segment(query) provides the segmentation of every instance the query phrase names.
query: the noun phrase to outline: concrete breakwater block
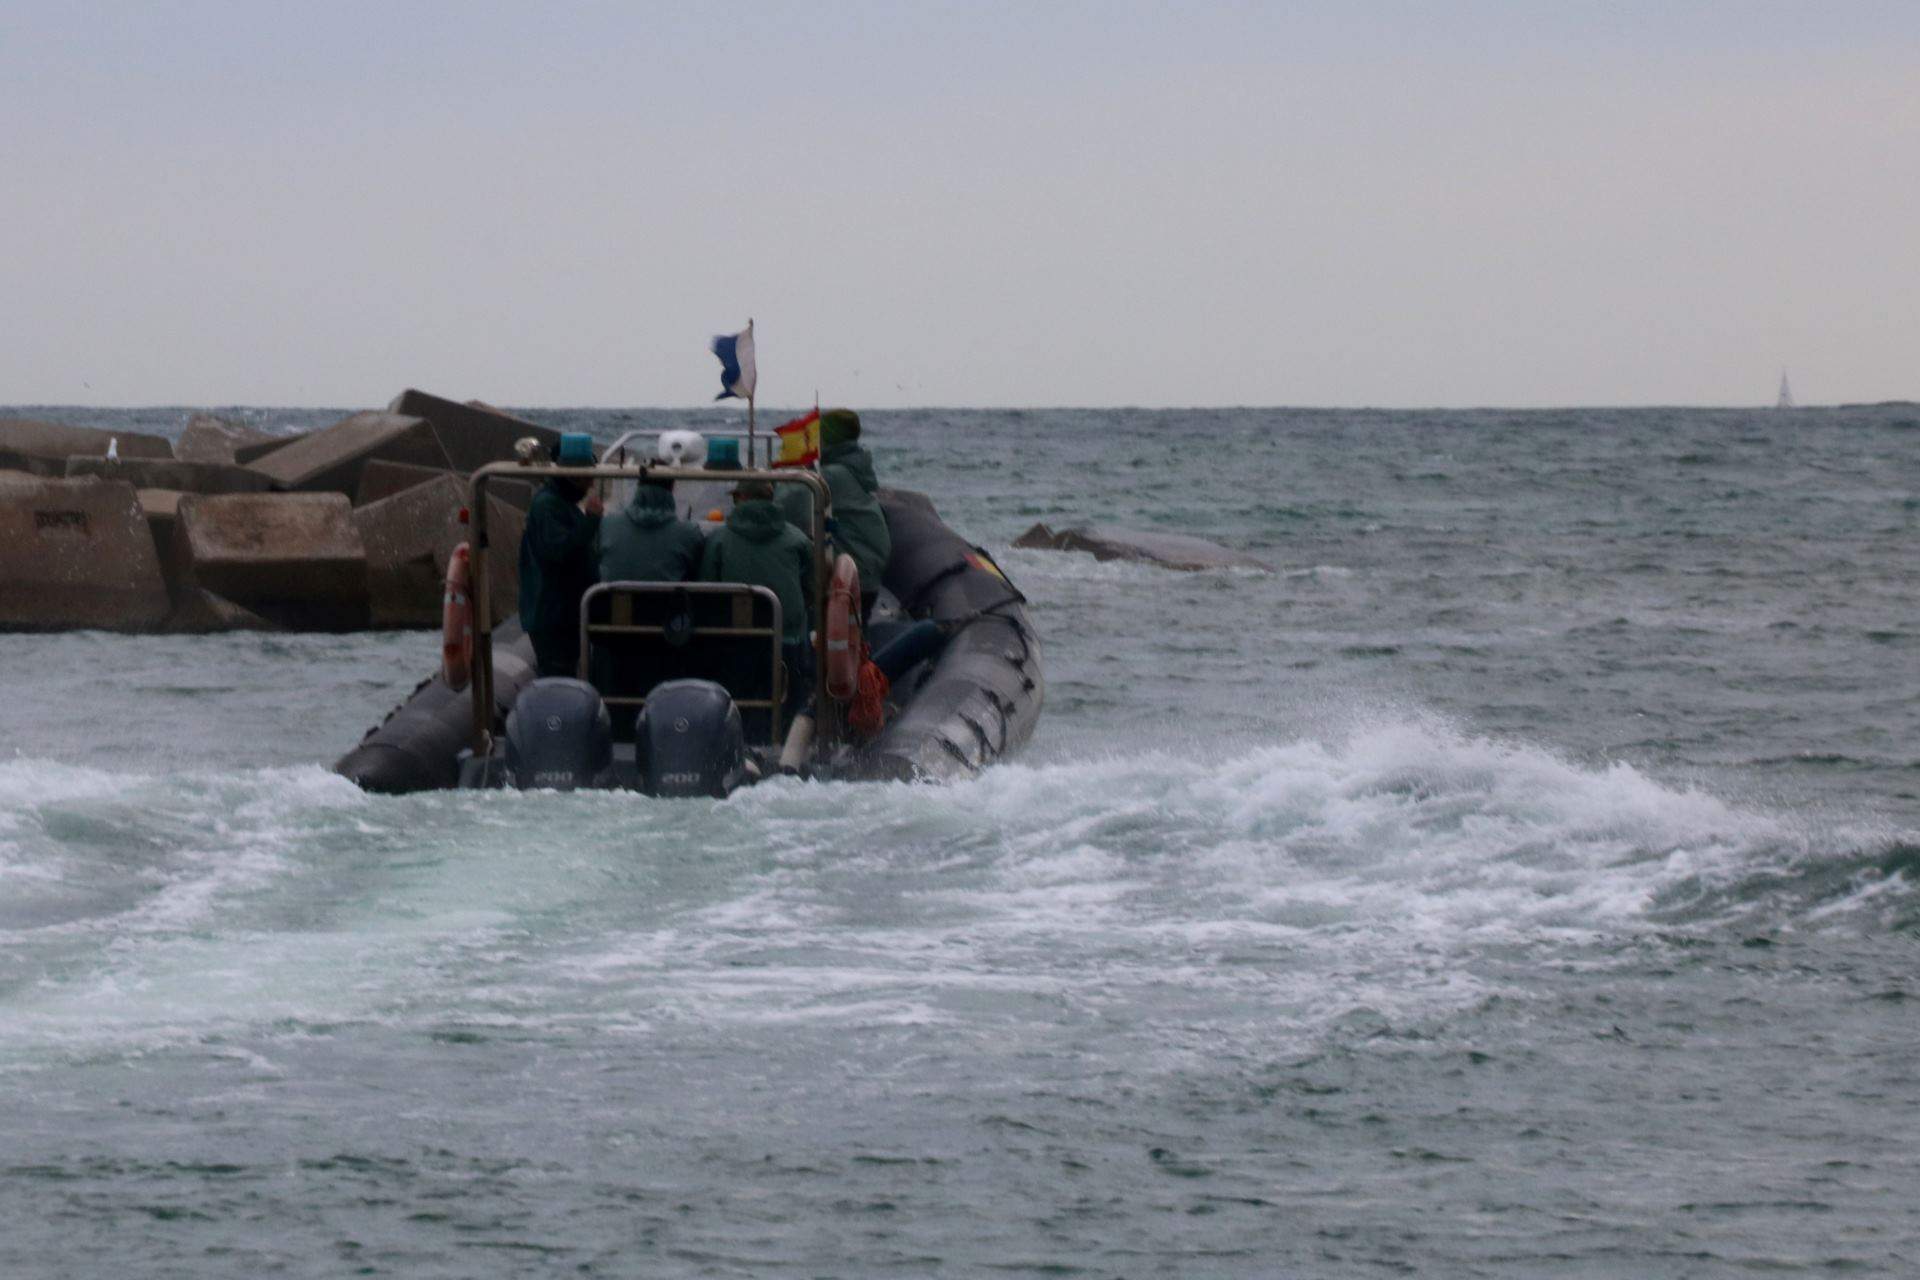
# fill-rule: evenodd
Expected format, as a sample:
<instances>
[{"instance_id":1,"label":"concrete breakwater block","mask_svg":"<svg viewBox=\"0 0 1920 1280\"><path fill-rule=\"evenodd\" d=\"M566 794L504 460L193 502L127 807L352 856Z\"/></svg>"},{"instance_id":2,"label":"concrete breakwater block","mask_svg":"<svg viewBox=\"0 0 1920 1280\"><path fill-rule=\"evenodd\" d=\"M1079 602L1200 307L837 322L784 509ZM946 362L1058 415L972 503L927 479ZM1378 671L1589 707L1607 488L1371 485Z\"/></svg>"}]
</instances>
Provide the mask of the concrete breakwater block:
<instances>
[{"instance_id":1,"label":"concrete breakwater block","mask_svg":"<svg viewBox=\"0 0 1920 1280\"><path fill-rule=\"evenodd\" d=\"M167 588L146 517L130 484L96 479L59 480L0 473L0 630L60 630L86 628L139 631L155 628L171 608Z\"/></svg>"},{"instance_id":2,"label":"concrete breakwater block","mask_svg":"<svg viewBox=\"0 0 1920 1280\"><path fill-rule=\"evenodd\" d=\"M196 414L191 418L174 445L174 455L187 462L237 464L236 450L246 446L274 446L285 442L284 438L278 438L248 426L207 414Z\"/></svg>"},{"instance_id":3,"label":"concrete breakwater block","mask_svg":"<svg viewBox=\"0 0 1920 1280\"><path fill-rule=\"evenodd\" d=\"M452 465L431 426L419 417L389 413L363 412L282 446L247 464L284 490L335 491L349 495L357 491L362 468L373 458L444 469Z\"/></svg>"},{"instance_id":4,"label":"concrete breakwater block","mask_svg":"<svg viewBox=\"0 0 1920 1280\"><path fill-rule=\"evenodd\" d=\"M435 479L354 510L353 519L367 553L371 624L375 627L438 627L442 621L444 571L455 546L469 539L470 528L459 517L468 500L466 484L444 472ZM517 550L525 519L519 511L489 495L489 534L492 545L501 551L488 557L491 611L496 624L517 611Z\"/></svg>"},{"instance_id":5,"label":"concrete breakwater block","mask_svg":"<svg viewBox=\"0 0 1920 1280\"><path fill-rule=\"evenodd\" d=\"M238 465L249 465L268 454L308 437L313 433L308 431L284 435L274 436L258 441L235 446L232 460Z\"/></svg>"},{"instance_id":6,"label":"concrete breakwater block","mask_svg":"<svg viewBox=\"0 0 1920 1280\"><path fill-rule=\"evenodd\" d=\"M183 495L180 491L152 488L144 488L136 490L136 498L151 533L169 586L176 580L179 574L167 564L173 545L173 531L177 519L179 502Z\"/></svg>"},{"instance_id":7,"label":"concrete breakwater block","mask_svg":"<svg viewBox=\"0 0 1920 1280\"><path fill-rule=\"evenodd\" d=\"M445 470L373 459L368 461L362 471L355 506L364 506L452 473ZM490 496L498 498L524 511L529 507L534 488L531 481L495 477L488 481L487 489ZM464 486L470 478L466 475L456 474Z\"/></svg>"},{"instance_id":8,"label":"concrete breakwater block","mask_svg":"<svg viewBox=\"0 0 1920 1280\"><path fill-rule=\"evenodd\" d=\"M1272 566L1251 556L1196 537L1180 534L1135 531L1098 527L1078 527L1056 531L1039 522L1012 542L1016 548L1086 551L1099 560L1127 560L1147 562L1178 570L1201 570L1236 567L1272 570Z\"/></svg>"},{"instance_id":9,"label":"concrete breakwater block","mask_svg":"<svg viewBox=\"0 0 1920 1280\"><path fill-rule=\"evenodd\" d=\"M368 625L367 556L343 493L278 493L272 494L186 495L178 501L171 557L180 570L179 590L204 589L286 627L304 630L354 630Z\"/></svg>"},{"instance_id":10,"label":"concrete breakwater block","mask_svg":"<svg viewBox=\"0 0 1920 1280\"><path fill-rule=\"evenodd\" d=\"M519 564L519 548L524 533L526 518L525 511L488 494L488 568L490 612L495 627L518 616Z\"/></svg>"},{"instance_id":11,"label":"concrete breakwater block","mask_svg":"<svg viewBox=\"0 0 1920 1280\"><path fill-rule=\"evenodd\" d=\"M174 608L161 628L164 632L176 634L203 634L234 631L277 631L286 629L282 625L204 589L189 587L179 590Z\"/></svg>"},{"instance_id":12,"label":"concrete breakwater block","mask_svg":"<svg viewBox=\"0 0 1920 1280\"><path fill-rule=\"evenodd\" d=\"M513 442L524 437L536 437L549 449L558 443L559 432L522 420L488 407L462 404L410 388L398 395L389 407L389 412L422 418L431 423L447 456L447 467L468 475L486 463L513 459Z\"/></svg>"},{"instance_id":13,"label":"concrete breakwater block","mask_svg":"<svg viewBox=\"0 0 1920 1280\"><path fill-rule=\"evenodd\" d=\"M160 436L18 419L0 419L0 468L24 471L51 478L65 477L69 458L77 455L104 456L112 441L121 458L173 458L172 443Z\"/></svg>"},{"instance_id":14,"label":"concrete breakwater block","mask_svg":"<svg viewBox=\"0 0 1920 1280\"><path fill-rule=\"evenodd\" d=\"M129 458L109 459L98 456L77 456L67 459L65 475L70 478L89 475L128 481L138 489L162 489L206 494L266 492L274 482L257 470L228 463L197 462L154 458Z\"/></svg>"},{"instance_id":15,"label":"concrete breakwater block","mask_svg":"<svg viewBox=\"0 0 1920 1280\"><path fill-rule=\"evenodd\" d=\"M418 486L425 485L456 474L447 469L373 459L367 462L362 469L354 501L356 508L376 503Z\"/></svg>"}]
</instances>

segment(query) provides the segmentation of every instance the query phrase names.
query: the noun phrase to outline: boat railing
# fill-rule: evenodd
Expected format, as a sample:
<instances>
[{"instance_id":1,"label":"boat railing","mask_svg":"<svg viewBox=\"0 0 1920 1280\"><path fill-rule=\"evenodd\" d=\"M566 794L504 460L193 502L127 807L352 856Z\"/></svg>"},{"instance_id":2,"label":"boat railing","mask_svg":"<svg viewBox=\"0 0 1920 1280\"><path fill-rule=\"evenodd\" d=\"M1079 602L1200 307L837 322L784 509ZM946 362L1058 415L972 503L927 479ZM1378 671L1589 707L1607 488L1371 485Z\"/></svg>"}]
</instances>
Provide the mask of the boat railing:
<instances>
[{"instance_id":1,"label":"boat railing","mask_svg":"<svg viewBox=\"0 0 1920 1280\"><path fill-rule=\"evenodd\" d=\"M778 595L767 587L738 583L616 581L594 585L583 595L580 609L581 641L577 678L595 685L607 707L638 712L648 702L645 696L623 692L630 671L595 671L596 641L606 650L619 649L622 638L651 649L654 669L646 674L645 687L676 676L711 679L725 687L742 713L767 713L767 741L776 747L784 740L781 712L791 674L785 670L781 645L784 618ZM735 664L727 662L758 640L767 641L766 698L744 696L754 691L751 677L743 684L728 678ZM701 605L723 605L727 620L716 624L696 617ZM656 617L661 602L673 609L662 621L638 621L635 617ZM605 601L608 620L595 621L596 607ZM677 662L672 651L683 649L688 653ZM757 623L756 613L764 614L764 624Z\"/></svg>"}]
</instances>

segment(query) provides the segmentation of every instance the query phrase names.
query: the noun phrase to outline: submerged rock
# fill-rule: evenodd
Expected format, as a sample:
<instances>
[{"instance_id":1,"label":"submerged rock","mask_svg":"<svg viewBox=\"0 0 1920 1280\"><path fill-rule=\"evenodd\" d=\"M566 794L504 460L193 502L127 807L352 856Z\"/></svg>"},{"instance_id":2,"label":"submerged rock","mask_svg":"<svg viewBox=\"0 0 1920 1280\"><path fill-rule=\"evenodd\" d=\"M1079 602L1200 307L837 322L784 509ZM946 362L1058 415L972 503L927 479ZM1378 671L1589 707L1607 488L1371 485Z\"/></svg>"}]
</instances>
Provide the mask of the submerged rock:
<instances>
[{"instance_id":1,"label":"submerged rock","mask_svg":"<svg viewBox=\"0 0 1920 1280\"><path fill-rule=\"evenodd\" d=\"M1096 526L1084 526L1055 531L1038 522L1013 542L1013 547L1088 552L1099 560L1130 560L1157 564L1168 568L1191 571L1235 567L1253 568L1272 572L1272 565L1251 556L1190 535L1155 532L1140 532Z\"/></svg>"}]
</instances>

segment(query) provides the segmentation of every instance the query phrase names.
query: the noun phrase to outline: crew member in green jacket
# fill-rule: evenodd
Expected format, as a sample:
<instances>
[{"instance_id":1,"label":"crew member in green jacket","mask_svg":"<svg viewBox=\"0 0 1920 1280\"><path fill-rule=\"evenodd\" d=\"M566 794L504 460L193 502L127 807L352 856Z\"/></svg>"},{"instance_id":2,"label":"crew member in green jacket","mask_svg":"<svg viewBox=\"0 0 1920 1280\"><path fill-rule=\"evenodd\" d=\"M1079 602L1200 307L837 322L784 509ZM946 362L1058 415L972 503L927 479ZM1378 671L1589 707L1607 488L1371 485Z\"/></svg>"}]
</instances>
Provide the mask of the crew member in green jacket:
<instances>
[{"instance_id":1,"label":"crew member in green jacket","mask_svg":"<svg viewBox=\"0 0 1920 1280\"><path fill-rule=\"evenodd\" d=\"M810 695L813 672L812 649L807 640L816 614L812 579L812 549L809 539L791 526L773 499L773 484L763 480L744 480L733 489L734 506L723 527L707 540L700 569L701 580L764 586L772 590L780 601L783 619L782 652L789 673L788 706L803 705Z\"/></svg>"},{"instance_id":2,"label":"crew member in green jacket","mask_svg":"<svg viewBox=\"0 0 1920 1280\"><path fill-rule=\"evenodd\" d=\"M672 480L642 480L626 506L602 519L597 538L598 577L601 582L632 581L685 582L697 576L706 541L694 523L678 517Z\"/></svg>"},{"instance_id":3,"label":"crew member in green jacket","mask_svg":"<svg viewBox=\"0 0 1920 1280\"><path fill-rule=\"evenodd\" d=\"M830 490L833 538L836 548L852 557L860 573L863 618L870 614L892 549L890 532L875 494L879 487L872 457L860 443L861 421L853 410L838 408L823 412L820 421L820 471ZM782 486L781 503L790 520L810 537L812 494L802 486Z\"/></svg>"},{"instance_id":4,"label":"crew member in green jacket","mask_svg":"<svg viewBox=\"0 0 1920 1280\"><path fill-rule=\"evenodd\" d=\"M531 498L519 551L520 619L533 644L539 676L571 676L576 673L579 656L579 612L582 596L595 583L594 544L605 507L588 480L562 476L549 479ZM589 437L571 433L563 437L554 452L560 465L592 466L595 460Z\"/></svg>"}]
</instances>

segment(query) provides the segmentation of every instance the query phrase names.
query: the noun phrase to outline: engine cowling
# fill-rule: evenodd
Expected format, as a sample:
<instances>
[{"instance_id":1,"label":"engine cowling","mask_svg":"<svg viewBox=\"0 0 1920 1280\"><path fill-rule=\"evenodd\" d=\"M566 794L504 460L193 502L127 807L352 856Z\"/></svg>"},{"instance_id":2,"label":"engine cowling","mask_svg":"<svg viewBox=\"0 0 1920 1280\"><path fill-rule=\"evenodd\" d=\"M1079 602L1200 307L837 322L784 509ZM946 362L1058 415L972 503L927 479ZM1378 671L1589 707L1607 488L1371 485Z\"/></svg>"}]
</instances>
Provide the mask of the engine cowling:
<instances>
[{"instance_id":1,"label":"engine cowling","mask_svg":"<svg viewBox=\"0 0 1920 1280\"><path fill-rule=\"evenodd\" d=\"M685 679L662 682L650 691L635 726L635 761L639 788L650 795L665 797L706 796L723 797L740 784L746 775L746 756L740 712L727 691L719 684L704 680Z\"/></svg>"},{"instance_id":2,"label":"engine cowling","mask_svg":"<svg viewBox=\"0 0 1920 1280\"><path fill-rule=\"evenodd\" d=\"M520 694L506 722L504 762L507 785L520 789L550 789L567 791L608 786L612 775L612 735L610 714L593 686L575 678L551 677L536 680Z\"/></svg>"}]
</instances>

